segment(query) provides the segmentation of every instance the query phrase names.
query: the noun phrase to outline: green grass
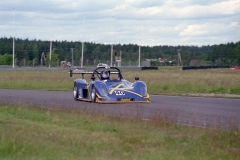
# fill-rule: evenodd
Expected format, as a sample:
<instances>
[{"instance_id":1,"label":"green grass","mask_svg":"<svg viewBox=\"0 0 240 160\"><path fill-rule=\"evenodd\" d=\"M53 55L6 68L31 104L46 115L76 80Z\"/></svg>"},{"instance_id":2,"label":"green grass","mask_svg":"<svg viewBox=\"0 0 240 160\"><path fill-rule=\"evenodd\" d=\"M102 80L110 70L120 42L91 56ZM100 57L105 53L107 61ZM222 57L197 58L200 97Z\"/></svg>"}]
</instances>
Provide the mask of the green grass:
<instances>
[{"instance_id":1,"label":"green grass","mask_svg":"<svg viewBox=\"0 0 240 160\"><path fill-rule=\"evenodd\" d=\"M137 116L130 119L126 118L116 117L76 110L56 110L50 110L23 105L19 106L14 106L7 104L0 104L0 159L141 159L207 159L240 159L240 134L239 130L224 131L219 128L215 129L206 129L194 127L190 127L174 124L168 121L166 117L154 117L155 120L147 121L140 120ZM123 70L123 76L128 80L133 82L135 76L139 76L141 80L145 81L148 86L148 90L150 94L170 94L193 93L217 93L240 94L240 75L239 71L233 71L226 69L198 70L182 71L177 67L163 67L156 71L145 71ZM0 70L0 88L23 89L52 90L72 90L73 81L79 76L69 77L68 71L34 71L12 70L8 71ZM85 76L86 80L90 80L90 76Z\"/></svg>"},{"instance_id":2,"label":"green grass","mask_svg":"<svg viewBox=\"0 0 240 160\"><path fill-rule=\"evenodd\" d=\"M12 70L8 71L0 70L0 88L19 89L26 89L47 90L71 90L72 88L73 83L74 79L69 77L68 71L64 70L58 71L45 71L19 70Z\"/></svg>"},{"instance_id":3,"label":"green grass","mask_svg":"<svg viewBox=\"0 0 240 160\"><path fill-rule=\"evenodd\" d=\"M146 81L148 88L148 92L151 94L171 94L194 93L200 93L229 94L240 94L240 73L238 70L220 69L196 70L191 70L183 71L178 67L159 67L159 70L146 70L142 71L136 70L123 70L123 74L124 78L132 82L133 82L135 76L139 76L141 80ZM69 77L68 71L32 71L14 70L8 71L0 70L0 88L22 89L53 90L72 90L73 82L79 75L74 75L74 77ZM90 82L90 75L86 75L85 78Z\"/></svg>"},{"instance_id":4,"label":"green grass","mask_svg":"<svg viewBox=\"0 0 240 160\"><path fill-rule=\"evenodd\" d=\"M15 106L7 104L0 104L0 159L93 159L145 159L157 160L162 159L177 159L181 160L190 159L210 159L212 160L240 159L240 131L225 131L218 129L207 129L183 126L171 123L166 118L156 117L156 119L151 121L144 121L136 117L129 118L113 117L101 114L89 113L85 111L73 110L51 110L29 106Z\"/></svg>"}]
</instances>

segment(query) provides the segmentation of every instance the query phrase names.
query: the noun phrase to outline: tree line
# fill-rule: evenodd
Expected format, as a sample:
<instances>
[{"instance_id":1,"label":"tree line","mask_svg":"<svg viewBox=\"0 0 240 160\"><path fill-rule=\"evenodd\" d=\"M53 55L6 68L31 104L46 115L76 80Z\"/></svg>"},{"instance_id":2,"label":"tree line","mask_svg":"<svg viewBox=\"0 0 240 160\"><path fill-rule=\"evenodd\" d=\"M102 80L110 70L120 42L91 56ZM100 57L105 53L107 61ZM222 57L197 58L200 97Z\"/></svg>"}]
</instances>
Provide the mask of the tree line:
<instances>
[{"instance_id":1,"label":"tree line","mask_svg":"<svg viewBox=\"0 0 240 160\"><path fill-rule=\"evenodd\" d=\"M182 65L186 66L190 65L191 60L195 60L199 62L197 65L240 65L240 41L235 43L231 42L224 44L213 45L195 46L184 46L180 45L176 46L163 45L155 46L141 46L141 60L150 59L154 59L163 58L167 59L165 65L170 65L168 61L176 62L178 58L178 50L180 50L181 57L182 61ZM24 60L31 64L34 63L40 66L43 52L46 58L45 65L49 64L50 43L49 41L22 39L16 37L15 41L15 57L17 62ZM72 61L72 54L76 65L80 65L80 61L82 53L82 42L78 41L52 41L52 60L56 65L61 61ZM111 44L103 44L91 42L84 42L84 61L86 64L86 60L90 64L94 64L98 62L106 61L110 61L111 51ZM114 57L121 57L122 61L138 61L139 46L136 44L113 44L113 51ZM4 37L0 39L0 65L12 65L13 41L13 37L8 38ZM158 63L154 65L163 65Z\"/></svg>"}]
</instances>

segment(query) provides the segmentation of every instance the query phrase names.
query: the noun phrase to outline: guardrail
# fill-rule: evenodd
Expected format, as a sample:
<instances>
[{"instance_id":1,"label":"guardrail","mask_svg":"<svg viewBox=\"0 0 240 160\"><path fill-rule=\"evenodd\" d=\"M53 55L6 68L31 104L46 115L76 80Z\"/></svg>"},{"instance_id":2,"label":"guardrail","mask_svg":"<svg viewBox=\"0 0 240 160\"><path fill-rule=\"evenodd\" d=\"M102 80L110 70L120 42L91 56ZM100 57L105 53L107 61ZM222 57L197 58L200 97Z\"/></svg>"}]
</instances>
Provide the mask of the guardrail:
<instances>
[{"instance_id":1,"label":"guardrail","mask_svg":"<svg viewBox=\"0 0 240 160\"><path fill-rule=\"evenodd\" d=\"M184 66L183 65L182 70L189 70L196 69L194 70L199 69L211 69L224 68L230 68L230 66Z\"/></svg>"},{"instance_id":2,"label":"guardrail","mask_svg":"<svg viewBox=\"0 0 240 160\"><path fill-rule=\"evenodd\" d=\"M0 70L68 70L70 69L81 68L76 66L74 67L67 68L55 67L49 67L51 68L44 66L45 67L38 66L40 67L30 67L24 66L26 67L21 67L15 66L15 68L11 68L13 67L10 65L0 65ZM120 66L122 67L117 67L121 70L139 70L143 69L141 67L131 66ZM80 69L88 70L92 71L93 70L97 68L98 67L93 67L94 66L90 67L84 67Z\"/></svg>"},{"instance_id":3,"label":"guardrail","mask_svg":"<svg viewBox=\"0 0 240 160\"><path fill-rule=\"evenodd\" d=\"M157 67L151 66L153 67L141 67L142 70L158 70L158 67Z\"/></svg>"}]
</instances>

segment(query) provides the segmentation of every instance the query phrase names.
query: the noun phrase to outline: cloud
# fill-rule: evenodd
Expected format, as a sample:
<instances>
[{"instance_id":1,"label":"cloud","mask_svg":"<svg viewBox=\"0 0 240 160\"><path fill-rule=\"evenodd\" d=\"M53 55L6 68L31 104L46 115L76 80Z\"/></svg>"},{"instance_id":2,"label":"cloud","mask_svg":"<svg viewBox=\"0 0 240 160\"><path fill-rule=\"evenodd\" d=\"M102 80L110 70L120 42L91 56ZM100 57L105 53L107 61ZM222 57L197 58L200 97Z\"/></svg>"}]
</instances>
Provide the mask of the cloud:
<instances>
[{"instance_id":1,"label":"cloud","mask_svg":"<svg viewBox=\"0 0 240 160\"><path fill-rule=\"evenodd\" d=\"M191 25L187 26L187 28L183 30L183 31L179 33L179 36L204 36L208 34L209 34L211 26L212 25L203 24L199 24L201 25L193 24L195 25Z\"/></svg>"},{"instance_id":2,"label":"cloud","mask_svg":"<svg viewBox=\"0 0 240 160\"><path fill-rule=\"evenodd\" d=\"M188 25L184 30L179 33L179 36L198 36L205 37L211 35L218 35L220 36L222 34L231 34L232 28L233 27L239 27L237 22L232 22L228 24L223 23L221 24L208 23L204 24L200 24Z\"/></svg>"},{"instance_id":3,"label":"cloud","mask_svg":"<svg viewBox=\"0 0 240 160\"><path fill-rule=\"evenodd\" d=\"M239 38L236 38L240 36L240 27L237 22L230 22L228 23L220 23L214 24L216 23L195 24L186 26L179 34L179 36L181 40L182 43L186 42L190 42L189 44L194 43L192 44L197 44L199 40L200 41L205 42L202 44L214 44L232 42L234 38L237 41L239 41Z\"/></svg>"},{"instance_id":4,"label":"cloud","mask_svg":"<svg viewBox=\"0 0 240 160\"><path fill-rule=\"evenodd\" d=\"M239 40L240 8L240 0L177 0L112 0L111 1L105 0L100 1L98 0L80 1L72 0L43 0L39 1L15 0L9 0L7 1L1 1L0 10L0 35L5 36L13 36L13 16L14 20L15 36L20 38L41 39L45 40L50 39L50 34L53 39L59 40L80 41L92 41L98 43L138 43L150 45L166 44L173 45L194 43L199 45L207 43L220 43Z\"/></svg>"},{"instance_id":5,"label":"cloud","mask_svg":"<svg viewBox=\"0 0 240 160\"><path fill-rule=\"evenodd\" d=\"M239 22L231 22L230 27L235 27L239 26L238 23Z\"/></svg>"}]
</instances>

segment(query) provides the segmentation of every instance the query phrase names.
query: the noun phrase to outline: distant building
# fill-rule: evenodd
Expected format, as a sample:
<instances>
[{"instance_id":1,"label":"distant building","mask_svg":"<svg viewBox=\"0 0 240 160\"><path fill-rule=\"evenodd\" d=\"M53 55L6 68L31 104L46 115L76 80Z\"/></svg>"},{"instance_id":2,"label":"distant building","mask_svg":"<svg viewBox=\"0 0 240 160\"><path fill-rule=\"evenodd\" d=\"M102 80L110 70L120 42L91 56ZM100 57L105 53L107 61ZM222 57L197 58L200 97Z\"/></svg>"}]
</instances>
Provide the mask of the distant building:
<instances>
[{"instance_id":1,"label":"distant building","mask_svg":"<svg viewBox=\"0 0 240 160\"><path fill-rule=\"evenodd\" d=\"M165 58L160 58L157 60L161 63L163 63L167 61L167 59Z\"/></svg>"},{"instance_id":2,"label":"distant building","mask_svg":"<svg viewBox=\"0 0 240 160\"><path fill-rule=\"evenodd\" d=\"M144 60L146 61L142 61L142 66L146 67L150 67L150 61Z\"/></svg>"},{"instance_id":3,"label":"distant building","mask_svg":"<svg viewBox=\"0 0 240 160\"><path fill-rule=\"evenodd\" d=\"M142 66L146 67L150 67L151 65L152 60L153 61L155 62L159 59L145 59L145 61L142 61Z\"/></svg>"},{"instance_id":4,"label":"distant building","mask_svg":"<svg viewBox=\"0 0 240 160\"><path fill-rule=\"evenodd\" d=\"M151 61L157 61L157 59L147 59L145 60L150 62Z\"/></svg>"},{"instance_id":5,"label":"distant building","mask_svg":"<svg viewBox=\"0 0 240 160\"><path fill-rule=\"evenodd\" d=\"M167 62L171 65L169 66L175 66L176 64L176 58L175 60L171 60Z\"/></svg>"}]
</instances>

